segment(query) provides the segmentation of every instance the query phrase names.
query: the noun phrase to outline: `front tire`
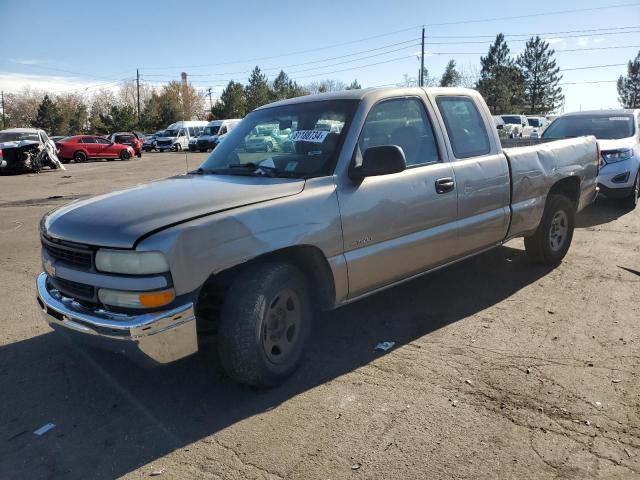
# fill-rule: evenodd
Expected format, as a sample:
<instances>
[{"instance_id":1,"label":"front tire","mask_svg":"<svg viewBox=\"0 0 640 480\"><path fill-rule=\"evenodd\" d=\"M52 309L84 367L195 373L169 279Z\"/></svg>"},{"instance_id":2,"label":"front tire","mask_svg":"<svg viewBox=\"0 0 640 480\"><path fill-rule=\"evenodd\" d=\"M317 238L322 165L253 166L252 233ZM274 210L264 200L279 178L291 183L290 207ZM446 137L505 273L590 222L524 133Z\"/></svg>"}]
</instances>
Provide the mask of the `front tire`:
<instances>
[{"instance_id":1,"label":"front tire","mask_svg":"<svg viewBox=\"0 0 640 480\"><path fill-rule=\"evenodd\" d=\"M529 257L533 262L550 266L558 265L567 253L572 240L575 224L575 207L567 197L563 195L549 194L541 222L533 235L524 239L526 251Z\"/></svg>"},{"instance_id":2,"label":"front tire","mask_svg":"<svg viewBox=\"0 0 640 480\"><path fill-rule=\"evenodd\" d=\"M629 196L621 200L622 206L630 210L634 210L638 204L640 193L640 171L636 175L632 190Z\"/></svg>"},{"instance_id":3,"label":"front tire","mask_svg":"<svg viewBox=\"0 0 640 480\"><path fill-rule=\"evenodd\" d=\"M130 159L131 157L131 155L129 151L125 149L123 150L121 150L119 156L121 160L125 161Z\"/></svg>"},{"instance_id":4,"label":"front tire","mask_svg":"<svg viewBox=\"0 0 640 480\"><path fill-rule=\"evenodd\" d=\"M240 383L253 386L265 387L274 386L282 382L296 370L300 363L312 324L312 308L306 280L300 270L292 265L267 263L249 269L235 279L227 293L221 314L218 341L218 350L222 366L230 377Z\"/></svg>"}]
</instances>

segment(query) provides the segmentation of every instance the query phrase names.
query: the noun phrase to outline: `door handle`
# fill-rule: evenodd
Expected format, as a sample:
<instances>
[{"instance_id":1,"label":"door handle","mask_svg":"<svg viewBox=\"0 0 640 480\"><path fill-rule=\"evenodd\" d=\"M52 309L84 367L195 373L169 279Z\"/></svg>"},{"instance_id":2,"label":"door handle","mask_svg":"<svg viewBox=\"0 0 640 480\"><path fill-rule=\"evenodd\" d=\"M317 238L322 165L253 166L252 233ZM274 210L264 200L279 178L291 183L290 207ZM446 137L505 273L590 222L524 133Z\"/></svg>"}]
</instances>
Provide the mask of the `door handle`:
<instances>
[{"instance_id":1,"label":"door handle","mask_svg":"<svg viewBox=\"0 0 640 480\"><path fill-rule=\"evenodd\" d=\"M450 177L444 177L446 178L437 179L435 182L435 188L437 193L440 194L446 193L454 190L455 186L454 178Z\"/></svg>"}]
</instances>

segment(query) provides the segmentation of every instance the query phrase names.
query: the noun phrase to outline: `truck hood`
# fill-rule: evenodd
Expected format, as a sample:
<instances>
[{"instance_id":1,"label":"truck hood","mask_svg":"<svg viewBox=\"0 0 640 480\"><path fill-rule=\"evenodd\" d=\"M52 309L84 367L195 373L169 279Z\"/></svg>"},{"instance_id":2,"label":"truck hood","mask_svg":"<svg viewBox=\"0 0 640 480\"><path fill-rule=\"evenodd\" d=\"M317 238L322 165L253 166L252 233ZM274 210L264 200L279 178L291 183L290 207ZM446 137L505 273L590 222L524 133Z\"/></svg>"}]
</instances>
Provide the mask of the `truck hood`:
<instances>
[{"instance_id":1,"label":"truck hood","mask_svg":"<svg viewBox=\"0 0 640 480\"><path fill-rule=\"evenodd\" d=\"M298 194L303 190L305 181L301 179L293 179L228 175L183 175L68 204L46 217L43 226L45 233L51 237L83 244L119 248L133 248L140 237L192 219L243 206Z\"/></svg>"},{"instance_id":2,"label":"truck hood","mask_svg":"<svg viewBox=\"0 0 640 480\"><path fill-rule=\"evenodd\" d=\"M628 138L605 140L598 139L597 141L600 147L601 151L606 151L619 149L626 148L633 148L637 145L637 141L635 137L628 137Z\"/></svg>"}]
</instances>

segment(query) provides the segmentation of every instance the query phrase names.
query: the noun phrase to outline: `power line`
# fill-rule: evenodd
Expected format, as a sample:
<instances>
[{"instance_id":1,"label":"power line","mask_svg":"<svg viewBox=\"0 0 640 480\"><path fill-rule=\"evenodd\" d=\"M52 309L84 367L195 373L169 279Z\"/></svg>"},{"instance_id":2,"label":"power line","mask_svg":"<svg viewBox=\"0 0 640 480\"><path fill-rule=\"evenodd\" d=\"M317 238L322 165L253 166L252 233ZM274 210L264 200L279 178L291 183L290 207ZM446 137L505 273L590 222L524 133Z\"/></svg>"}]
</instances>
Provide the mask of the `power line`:
<instances>
[{"instance_id":1,"label":"power line","mask_svg":"<svg viewBox=\"0 0 640 480\"><path fill-rule=\"evenodd\" d=\"M206 66L211 67L268 60L318 51L362 42L412 30L421 28L422 25L416 25L402 29L340 43L280 54L271 56L259 57L255 57L250 59L229 61L210 64L152 67L144 67L148 70L164 70L194 68ZM480 23L503 20L507 20L527 18L543 16L606 10L611 9L631 7L640 5L640 1L635 3L619 4L607 6L575 9L555 11L540 13L502 17L434 23L428 23L424 24L425 27L432 27L463 24Z\"/></svg>"},{"instance_id":2,"label":"power line","mask_svg":"<svg viewBox=\"0 0 640 480\"><path fill-rule=\"evenodd\" d=\"M622 46L616 46L594 47L590 47L570 49L554 49L555 53L571 52L584 51L591 51L604 50L615 49L636 48L640 48L640 45L624 45ZM442 52L429 51L426 56L433 55L485 55L488 53L486 52Z\"/></svg>"},{"instance_id":3,"label":"power line","mask_svg":"<svg viewBox=\"0 0 640 480\"><path fill-rule=\"evenodd\" d=\"M261 69L262 72L275 71L281 70L288 68L307 65L349 57L361 54L388 48L389 47L412 42L412 43L403 47L363 57L350 60L351 61L355 61L374 57L408 49L418 45L417 39L412 39L410 40L376 48L353 53L324 59L299 63ZM207 77L244 74L251 73L253 69L249 70L210 74L190 74L191 77ZM144 74L148 77L167 77L167 74ZM332 65L344 64L350 62L340 62Z\"/></svg>"},{"instance_id":4,"label":"power line","mask_svg":"<svg viewBox=\"0 0 640 480\"><path fill-rule=\"evenodd\" d=\"M597 29L583 29L562 31L548 32L525 33L519 34L502 34L506 37L520 37L522 36L527 37L539 35L554 35L559 34L582 33L598 32L603 31L637 29L637 24L632 26L599 28ZM495 38L496 34L490 34L488 35L429 35L430 38Z\"/></svg>"},{"instance_id":5,"label":"power line","mask_svg":"<svg viewBox=\"0 0 640 480\"><path fill-rule=\"evenodd\" d=\"M424 26L444 26L464 24L481 23L496 21L520 19L553 15L559 15L573 13L578 13L603 10L608 9L624 8L628 7L639 6L640 2L633 2L635 3L620 4L598 7L582 8L548 12L540 13L526 14L513 16L497 17L473 20L467 20L444 22L428 24Z\"/></svg>"},{"instance_id":6,"label":"power line","mask_svg":"<svg viewBox=\"0 0 640 480\"><path fill-rule=\"evenodd\" d=\"M597 80L595 81L585 81L571 82L567 82L559 83L559 85L570 85L585 84L589 84L610 83L615 83L618 81L616 80Z\"/></svg>"},{"instance_id":7,"label":"power line","mask_svg":"<svg viewBox=\"0 0 640 480\"><path fill-rule=\"evenodd\" d=\"M465 41L443 42L427 42L431 45L445 45L468 44L490 44L493 42L486 40L480 40L476 41ZM640 30L628 30L630 31L618 32L611 32L593 33L589 34L590 37L597 36L618 35L634 33L640 33ZM574 38L583 37L583 34L579 34L577 35L573 35L553 36L544 38L543 40L558 39ZM511 39L510 42L525 42L529 41L529 39Z\"/></svg>"},{"instance_id":8,"label":"power line","mask_svg":"<svg viewBox=\"0 0 640 480\"><path fill-rule=\"evenodd\" d=\"M580 70L590 69L601 68L614 67L625 66L628 64L624 63L620 63L616 64L598 65L569 68L560 69L561 72Z\"/></svg>"}]
</instances>

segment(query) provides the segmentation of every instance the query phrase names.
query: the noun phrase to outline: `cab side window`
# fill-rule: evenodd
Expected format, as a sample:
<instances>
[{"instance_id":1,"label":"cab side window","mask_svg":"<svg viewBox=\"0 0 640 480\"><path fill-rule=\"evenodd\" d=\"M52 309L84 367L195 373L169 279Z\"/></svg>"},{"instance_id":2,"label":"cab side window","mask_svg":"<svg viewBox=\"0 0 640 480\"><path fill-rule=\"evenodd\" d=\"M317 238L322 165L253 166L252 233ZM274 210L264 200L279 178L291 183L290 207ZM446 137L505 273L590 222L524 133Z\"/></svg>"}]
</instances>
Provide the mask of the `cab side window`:
<instances>
[{"instance_id":1,"label":"cab side window","mask_svg":"<svg viewBox=\"0 0 640 480\"><path fill-rule=\"evenodd\" d=\"M438 107L443 118L455 157L460 159L489 154L491 150L489 139L486 128L479 111L471 98L460 96L441 96L436 99Z\"/></svg>"},{"instance_id":2,"label":"cab side window","mask_svg":"<svg viewBox=\"0 0 640 480\"><path fill-rule=\"evenodd\" d=\"M365 122L359 141L359 147L362 154L370 147L385 145L396 145L402 148L405 156L407 167L441 162L432 126L422 102L417 98L401 98L383 101L375 105L370 111Z\"/></svg>"}]
</instances>

